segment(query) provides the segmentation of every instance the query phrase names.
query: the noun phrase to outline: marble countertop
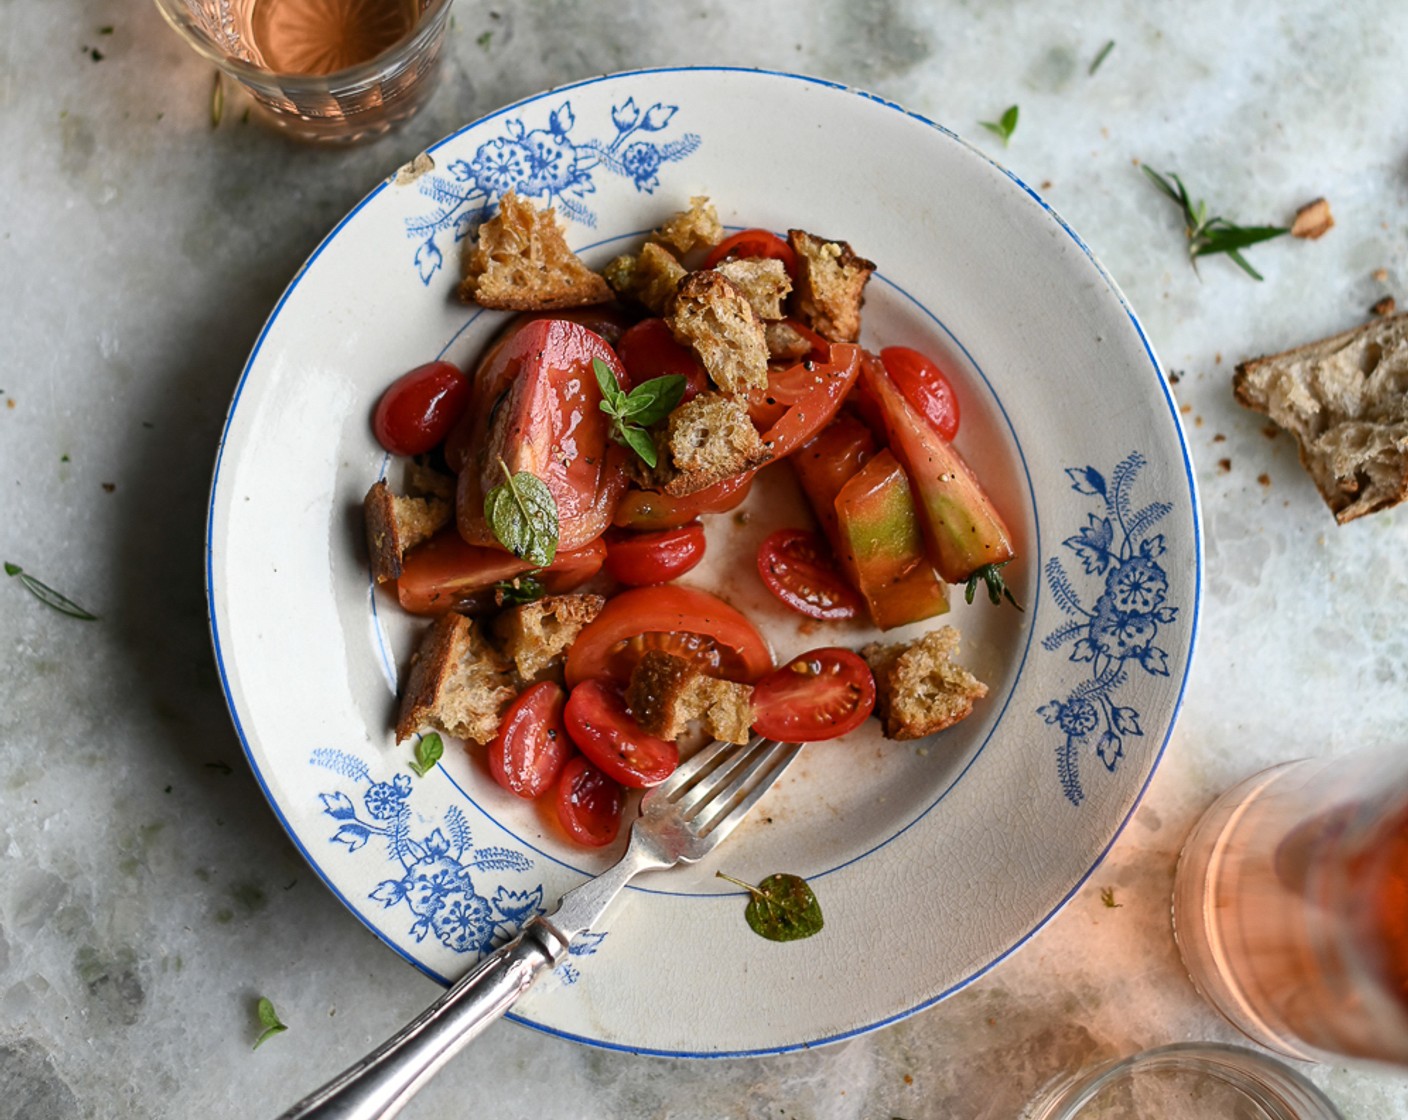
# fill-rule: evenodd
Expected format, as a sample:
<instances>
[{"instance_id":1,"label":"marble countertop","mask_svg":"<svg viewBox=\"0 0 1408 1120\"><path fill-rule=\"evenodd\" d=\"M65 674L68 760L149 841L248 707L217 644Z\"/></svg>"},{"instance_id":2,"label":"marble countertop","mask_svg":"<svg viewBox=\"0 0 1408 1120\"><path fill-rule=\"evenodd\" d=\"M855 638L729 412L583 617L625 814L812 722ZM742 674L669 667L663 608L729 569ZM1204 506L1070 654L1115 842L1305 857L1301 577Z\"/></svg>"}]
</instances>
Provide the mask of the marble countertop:
<instances>
[{"instance_id":1,"label":"marble countertop","mask_svg":"<svg viewBox=\"0 0 1408 1120\"><path fill-rule=\"evenodd\" d=\"M722 64L794 70L873 90L968 136L1036 187L1084 237L1130 298L1174 382L1204 504L1207 585L1199 647L1181 721L1141 809L1089 884L1019 953L932 1010L843 1044L768 1059L692 1061L641 1058L577 1046L509 1023L495 1025L422 1094L405 1116L864 1118L1007 1118L1055 1072L1172 1041L1234 1038L1184 978L1170 932L1168 906L1176 850L1194 818L1219 790L1267 763L1395 740L1408 718L1408 564L1401 511L1337 527L1297 463L1295 448L1231 398L1234 363L1357 324L1381 296L1408 294L1408 118L1401 112L1408 9L1302 0L1269 5L1143 5L1124 0L929 4L899 0L612 5L536 0L499 5L457 0L440 86L426 110L397 133L350 151L305 150L244 120L238 92L211 128L211 71L141 2L0 3L0 262L0 516L2 553L103 616L87 626L45 609L9 580L0 587L0 1040L0 1117L271 1117L415 1014L438 990L356 923L298 859L246 768L212 667L200 562L210 470L229 397L260 326L291 274L337 219L386 174L464 122L535 90L607 71L659 65ZM1319 242L1279 240L1252 250L1262 284L1217 258L1190 269L1174 211L1137 172L1136 160L1180 171L1195 192L1243 222L1284 221L1306 200L1328 197L1338 224ZM1352 1120L1408 1116L1408 1076L1320 1065L1303 1069ZM254 1053L253 1001L273 994L290 1031ZM1022 117L1009 149L978 125L1016 101ZM1090 63L1108 40L1116 44L1093 76Z\"/></svg>"}]
</instances>

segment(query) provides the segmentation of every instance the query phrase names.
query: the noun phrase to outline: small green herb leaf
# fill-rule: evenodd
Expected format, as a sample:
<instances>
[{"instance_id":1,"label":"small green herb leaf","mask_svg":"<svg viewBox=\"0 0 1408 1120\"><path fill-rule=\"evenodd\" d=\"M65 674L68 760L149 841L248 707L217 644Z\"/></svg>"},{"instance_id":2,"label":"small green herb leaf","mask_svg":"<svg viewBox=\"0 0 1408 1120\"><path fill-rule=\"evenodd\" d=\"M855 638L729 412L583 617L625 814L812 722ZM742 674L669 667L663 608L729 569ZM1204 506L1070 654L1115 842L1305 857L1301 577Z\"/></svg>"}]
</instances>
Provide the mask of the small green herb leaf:
<instances>
[{"instance_id":1,"label":"small green herb leaf","mask_svg":"<svg viewBox=\"0 0 1408 1120\"><path fill-rule=\"evenodd\" d=\"M823 916L816 896L805 880L798 876L782 873L768 876L756 887L717 871L717 876L746 890L751 897L745 912L745 919L754 932L772 941L788 941L804 939L818 933L823 927Z\"/></svg>"},{"instance_id":2,"label":"small green herb leaf","mask_svg":"<svg viewBox=\"0 0 1408 1120\"><path fill-rule=\"evenodd\" d=\"M1113 887L1105 887L1101 889L1101 900L1104 906L1108 908L1120 908L1124 905L1115 901L1115 892Z\"/></svg>"},{"instance_id":3,"label":"small green herb leaf","mask_svg":"<svg viewBox=\"0 0 1408 1120\"><path fill-rule=\"evenodd\" d=\"M1185 185L1177 174L1162 175L1142 164L1145 173L1153 184L1181 209L1184 221L1190 259L1196 269L1196 258L1219 253L1224 254L1255 280L1264 279L1239 252L1246 247L1289 233L1289 228L1266 226L1242 227L1217 216L1209 216L1206 202L1201 200L1194 204Z\"/></svg>"},{"instance_id":4,"label":"small green herb leaf","mask_svg":"<svg viewBox=\"0 0 1408 1120\"><path fill-rule=\"evenodd\" d=\"M965 602L971 604L974 599L976 588L980 582L986 585L988 595L992 605L1001 605L1004 598L1019 611L1025 611L1007 586L1000 570L1011 560L985 565L972 573L965 585Z\"/></svg>"},{"instance_id":5,"label":"small green herb leaf","mask_svg":"<svg viewBox=\"0 0 1408 1120\"><path fill-rule=\"evenodd\" d=\"M264 1042L275 1035L288 1029L286 1025L281 1022L271 1001L266 997L259 997L257 1004L256 1011L259 1023L263 1029L253 1045L253 1049L257 1049Z\"/></svg>"},{"instance_id":6,"label":"small green herb leaf","mask_svg":"<svg viewBox=\"0 0 1408 1120\"><path fill-rule=\"evenodd\" d=\"M546 595L546 586L532 574L516 577L510 581L501 581L495 585L495 605L501 607L520 605L536 601Z\"/></svg>"},{"instance_id":7,"label":"small green herb leaf","mask_svg":"<svg viewBox=\"0 0 1408 1120\"><path fill-rule=\"evenodd\" d=\"M6 576L19 578L22 585L43 603L65 615L84 621L96 621L98 617L27 573L18 565L5 561L3 568Z\"/></svg>"},{"instance_id":8,"label":"small green herb leaf","mask_svg":"<svg viewBox=\"0 0 1408 1120\"><path fill-rule=\"evenodd\" d=\"M981 121L981 125L1002 139L1004 146L1008 146L1017 126L1019 117L1019 107L1014 104L1004 112L998 121Z\"/></svg>"},{"instance_id":9,"label":"small green herb leaf","mask_svg":"<svg viewBox=\"0 0 1408 1120\"><path fill-rule=\"evenodd\" d=\"M440 761L444 753L444 746L441 736L435 732L430 732L417 743L415 750L415 759L409 764L411 768L418 776L423 777Z\"/></svg>"},{"instance_id":10,"label":"small green herb leaf","mask_svg":"<svg viewBox=\"0 0 1408 1120\"><path fill-rule=\"evenodd\" d=\"M1088 72L1090 76L1093 76L1103 63L1116 45L1114 40L1108 40L1097 54L1091 64Z\"/></svg>"},{"instance_id":11,"label":"small green herb leaf","mask_svg":"<svg viewBox=\"0 0 1408 1120\"><path fill-rule=\"evenodd\" d=\"M686 388L686 379L680 375L668 375L647 380L627 393L621 388L609 366L600 359L593 359L593 370L602 395L600 409L612 419L611 438L632 450L652 469L657 465L658 455L654 441L645 429L663 420L679 405Z\"/></svg>"},{"instance_id":12,"label":"small green herb leaf","mask_svg":"<svg viewBox=\"0 0 1408 1120\"><path fill-rule=\"evenodd\" d=\"M479 35L476 40L477 45L484 51L488 51L492 38L492 30L486 30Z\"/></svg>"},{"instance_id":13,"label":"small green herb leaf","mask_svg":"<svg viewBox=\"0 0 1408 1120\"><path fill-rule=\"evenodd\" d=\"M517 557L539 567L545 567L552 563L556 555L559 536L559 518L555 500L544 482L527 470L512 474L501 458L500 463L506 481L490 490L485 498L485 517L498 541Z\"/></svg>"}]
</instances>

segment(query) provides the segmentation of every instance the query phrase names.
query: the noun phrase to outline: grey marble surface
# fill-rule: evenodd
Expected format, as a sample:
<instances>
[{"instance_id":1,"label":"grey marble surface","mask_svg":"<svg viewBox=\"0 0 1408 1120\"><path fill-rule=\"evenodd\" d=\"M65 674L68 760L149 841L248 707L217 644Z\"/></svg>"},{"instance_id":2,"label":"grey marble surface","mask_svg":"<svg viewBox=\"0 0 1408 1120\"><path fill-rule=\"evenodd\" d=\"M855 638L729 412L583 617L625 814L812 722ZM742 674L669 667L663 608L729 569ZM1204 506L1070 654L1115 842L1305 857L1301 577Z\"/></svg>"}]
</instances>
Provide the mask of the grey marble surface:
<instances>
[{"instance_id":1,"label":"grey marble surface","mask_svg":"<svg viewBox=\"0 0 1408 1120\"><path fill-rule=\"evenodd\" d=\"M1183 833L1219 789L1268 762L1400 739L1408 710L1408 565L1401 511L1337 529L1297 464L1294 448L1231 399L1234 362L1356 324L1380 295L1408 293L1408 118L1402 111L1408 44L1408 7L1292 0L1277 4L975 3L831 0L815 3L457 2L442 82L429 108L397 134L352 151L303 150L241 119L243 100L233 94L219 128L210 127L211 71L166 28L149 2L0 0L0 551L103 616L91 625L60 617L0 580L0 1117L270 1117L414 1014L436 990L362 928L298 860L244 764L211 666L201 574L206 488L227 401L252 341L283 286L324 233L380 178L457 125L537 89L605 71L652 65L727 64L796 70L871 89L942 122L994 153L1045 195L1090 244L1132 300L1176 385L1206 513L1207 569L1201 641L1182 719L1144 805L1089 885L1022 951L951 999L902 1023L820 1051L762 1060L666 1061L585 1049L509 1024L496 1025L414 1103L407 1117L1005 1118L1057 1071L1169 1041L1233 1038L1182 977L1167 919L1173 864ZM1258 285L1220 259L1189 269L1174 211L1142 179L1134 160L1177 171L1228 216L1279 222L1316 195L1330 198L1338 224L1321 242L1277 241L1251 251L1266 280ZM1408 1077L1330 1066L1305 1069L1351 1120L1408 1116ZM291 1030L253 1053L255 997L272 995ZM1016 101L1022 118L1008 150L977 125ZM1089 63L1110 39L1117 44L1094 77ZM841 153L798 152L816 165Z\"/></svg>"}]
</instances>

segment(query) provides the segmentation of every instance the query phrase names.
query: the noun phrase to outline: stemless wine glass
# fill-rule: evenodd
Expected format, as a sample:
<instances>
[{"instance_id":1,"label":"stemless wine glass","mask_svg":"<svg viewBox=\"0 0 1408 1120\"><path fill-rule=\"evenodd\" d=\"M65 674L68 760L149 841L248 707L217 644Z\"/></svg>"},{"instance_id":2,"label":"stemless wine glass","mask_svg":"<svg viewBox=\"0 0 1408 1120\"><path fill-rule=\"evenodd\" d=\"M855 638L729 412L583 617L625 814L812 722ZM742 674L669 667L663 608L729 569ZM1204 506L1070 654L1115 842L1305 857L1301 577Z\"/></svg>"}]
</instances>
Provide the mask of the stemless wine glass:
<instances>
[{"instance_id":1,"label":"stemless wine glass","mask_svg":"<svg viewBox=\"0 0 1408 1120\"><path fill-rule=\"evenodd\" d=\"M1408 751L1365 751L1348 757L1292 762L1255 774L1221 796L1193 828L1180 858L1174 893L1174 933L1186 965L1198 989L1235 1027L1267 1048L1304 1060L1338 1060L1339 1056L1408 1065Z\"/></svg>"},{"instance_id":2,"label":"stemless wine glass","mask_svg":"<svg viewBox=\"0 0 1408 1120\"><path fill-rule=\"evenodd\" d=\"M163 16L192 47L250 92L264 119L299 140L351 143L378 136L416 113L431 93L452 0L155 0Z\"/></svg>"}]
</instances>

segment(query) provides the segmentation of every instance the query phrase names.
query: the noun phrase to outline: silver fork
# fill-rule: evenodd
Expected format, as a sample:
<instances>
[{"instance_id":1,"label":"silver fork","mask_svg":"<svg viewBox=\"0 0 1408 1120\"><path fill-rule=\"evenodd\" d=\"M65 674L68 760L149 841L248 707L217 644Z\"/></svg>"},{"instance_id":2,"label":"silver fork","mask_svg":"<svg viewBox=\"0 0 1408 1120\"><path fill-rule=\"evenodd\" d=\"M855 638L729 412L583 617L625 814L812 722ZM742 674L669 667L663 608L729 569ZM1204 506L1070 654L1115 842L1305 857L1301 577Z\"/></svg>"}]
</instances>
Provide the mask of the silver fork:
<instances>
[{"instance_id":1,"label":"silver fork","mask_svg":"<svg viewBox=\"0 0 1408 1120\"><path fill-rule=\"evenodd\" d=\"M670 777L644 795L624 856L602 874L564 894L556 911L531 919L517 937L481 961L423 1013L370 1054L281 1115L278 1120L382 1120L396 1115L419 1089L472 1039L510 1008L540 976L562 962L573 939L595 926L625 884L638 873L698 861L727 837L796 757L801 745L756 738L745 746L714 741L681 764Z\"/></svg>"}]
</instances>

